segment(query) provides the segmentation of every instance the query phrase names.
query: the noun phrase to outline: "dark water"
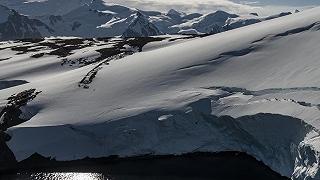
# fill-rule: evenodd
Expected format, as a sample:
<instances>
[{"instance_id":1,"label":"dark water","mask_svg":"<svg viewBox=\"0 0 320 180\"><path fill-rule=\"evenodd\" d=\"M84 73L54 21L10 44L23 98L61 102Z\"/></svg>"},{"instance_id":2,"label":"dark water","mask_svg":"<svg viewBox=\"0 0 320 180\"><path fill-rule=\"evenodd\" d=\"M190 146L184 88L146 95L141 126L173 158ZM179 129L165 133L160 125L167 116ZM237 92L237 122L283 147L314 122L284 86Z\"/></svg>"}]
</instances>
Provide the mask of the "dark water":
<instances>
[{"instance_id":1,"label":"dark water","mask_svg":"<svg viewBox=\"0 0 320 180\"><path fill-rule=\"evenodd\" d=\"M175 157L147 158L140 158L109 162L103 162L85 163L68 165L64 167L48 168L45 170L29 170L24 172L2 175L0 176L0 180L82 180L161 180L229 180L289 180L286 178L282 177L251 157L244 154L232 153L223 153L225 154L205 155L191 155Z\"/></svg>"}]
</instances>

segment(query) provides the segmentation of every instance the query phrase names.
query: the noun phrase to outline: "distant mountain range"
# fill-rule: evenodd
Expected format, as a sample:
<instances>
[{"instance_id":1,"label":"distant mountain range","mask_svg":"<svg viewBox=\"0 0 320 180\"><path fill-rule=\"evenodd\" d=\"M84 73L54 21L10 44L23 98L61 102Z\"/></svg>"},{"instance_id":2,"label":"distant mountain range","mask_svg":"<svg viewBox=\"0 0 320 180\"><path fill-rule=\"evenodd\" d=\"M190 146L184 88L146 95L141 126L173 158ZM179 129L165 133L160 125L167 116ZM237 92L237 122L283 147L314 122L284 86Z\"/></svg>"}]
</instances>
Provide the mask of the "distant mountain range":
<instances>
[{"instance_id":1,"label":"distant mountain range","mask_svg":"<svg viewBox=\"0 0 320 180\"><path fill-rule=\"evenodd\" d=\"M0 40L5 40L55 36L99 37L119 36L128 37L144 37L168 34L214 34L233 29L291 14L290 12L282 13L268 17L261 17L256 13L252 13L246 16L242 16L221 11L205 14L195 13L189 14L177 11L173 9L165 13L154 11L146 11L118 5L109 5L101 0L70 0L66 1L62 0L32 1L26 3L26 0L0 0L0 33Z\"/></svg>"}]
</instances>

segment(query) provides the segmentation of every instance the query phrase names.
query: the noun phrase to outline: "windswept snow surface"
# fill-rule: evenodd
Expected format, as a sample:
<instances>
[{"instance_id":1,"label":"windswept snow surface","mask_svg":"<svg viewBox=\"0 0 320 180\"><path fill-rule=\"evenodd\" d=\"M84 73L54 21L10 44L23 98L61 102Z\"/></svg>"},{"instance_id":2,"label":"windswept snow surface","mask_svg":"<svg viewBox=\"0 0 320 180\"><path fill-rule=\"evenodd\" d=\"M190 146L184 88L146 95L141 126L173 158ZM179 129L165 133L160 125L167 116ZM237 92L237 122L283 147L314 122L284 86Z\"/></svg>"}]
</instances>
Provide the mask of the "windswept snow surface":
<instances>
[{"instance_id":1,"label":"windswept snow surface","mask_svg":"<svg viewBox=\"0 0 320 180\"><path fill-rule=\"evenodd\" d=\"M10 95L32 88L42 92L24 108L24 112L31 111L35 115L28 121L8 130L12 138L7 144L20 162L36 152L44 156L64 160L81 159L87 157L104 157L112 155L129 156L151 154L179 154L200 151L208 152L229 151L243 151L262 161L272 169L292 179L320 179L319 163L320 141L319 136L320 78L320 43L320 7L303 12L206 37L134 54L114 61L109 61L109 65L101 66L89 88L83 88L78 86L80 80L90 71L97 67L94 64L53 73L44 77L36 76L25 79L30 83L0 90L1 101L5 102ZM19 61L14 58L5 61L8 67L15 69L13 61ZM4 79L16 79L22 77L12 72L13 77L8 76ZM47 58L48 65L53 62Z\"/></svg>"}]
</instances>

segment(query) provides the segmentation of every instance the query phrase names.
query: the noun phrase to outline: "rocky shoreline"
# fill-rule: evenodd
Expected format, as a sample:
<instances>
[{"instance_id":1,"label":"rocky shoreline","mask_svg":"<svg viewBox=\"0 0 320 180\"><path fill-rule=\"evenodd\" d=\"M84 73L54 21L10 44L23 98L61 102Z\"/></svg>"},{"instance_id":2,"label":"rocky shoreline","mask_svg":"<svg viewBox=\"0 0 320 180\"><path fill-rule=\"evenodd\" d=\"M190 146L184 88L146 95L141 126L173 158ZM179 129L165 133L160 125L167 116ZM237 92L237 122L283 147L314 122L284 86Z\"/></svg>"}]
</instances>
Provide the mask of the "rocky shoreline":
<instances>
[{"instance_id":1,"label":"rocky shoreline","mask_svg":"<svg viewBox=\"0 0 320 180\"><path fill-rule=\"evenodd\" d=\"M1 130L0 131L0 164L4 164L8 167L12 167L16 166L17 162L13 153L9 148L6 143L8 141L12 138L7 134ZM4 168L1 165L0 169Z\"/></svg>"}]
</instances>

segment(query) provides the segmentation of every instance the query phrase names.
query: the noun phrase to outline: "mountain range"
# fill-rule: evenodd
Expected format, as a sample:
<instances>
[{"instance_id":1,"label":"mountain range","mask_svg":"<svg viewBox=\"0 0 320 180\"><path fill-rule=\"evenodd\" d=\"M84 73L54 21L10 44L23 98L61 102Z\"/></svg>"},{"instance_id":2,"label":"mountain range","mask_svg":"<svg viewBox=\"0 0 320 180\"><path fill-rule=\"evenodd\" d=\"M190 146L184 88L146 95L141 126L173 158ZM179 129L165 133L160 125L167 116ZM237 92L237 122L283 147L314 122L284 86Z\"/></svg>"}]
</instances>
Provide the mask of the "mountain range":
<instances>
[{"instance_id":1,"label":"mountain range","mask_svg":"<svg viewBox=\"0 0 320 180\"><path fill-rule=\"evenodd\" d=\"M168 34L194 34L198 35L203 34L214 34L233 29L291 14L290 12L282 13L268 17L259 17L257 13L252 13L246 16L233 14L222 11L218 11L207 14L193 13L189 14L177 11L172 9L165 13L154 11L148 11L117 5L111 5L107 4L102 0L74 0L66 1L58 0L36 1L25 2L25 0L0 0L1 8L0 35L1 40L57 36L96 37L111 37L115 36L132 37L144 37Z\"/></svg>"}]
</instances>

